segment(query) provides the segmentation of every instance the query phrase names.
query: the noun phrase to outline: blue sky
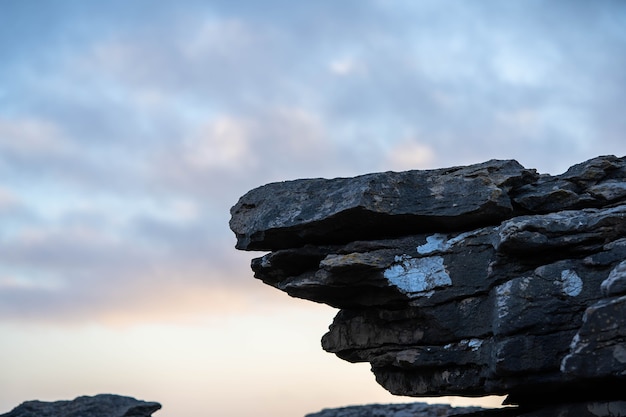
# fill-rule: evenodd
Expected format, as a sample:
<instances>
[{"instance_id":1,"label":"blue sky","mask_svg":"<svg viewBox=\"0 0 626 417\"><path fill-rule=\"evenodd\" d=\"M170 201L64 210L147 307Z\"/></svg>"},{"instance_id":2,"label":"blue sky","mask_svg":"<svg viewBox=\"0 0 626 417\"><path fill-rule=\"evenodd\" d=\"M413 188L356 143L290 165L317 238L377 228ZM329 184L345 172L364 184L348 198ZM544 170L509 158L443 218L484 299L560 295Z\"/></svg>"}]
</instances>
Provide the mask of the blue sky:
<instances>
[{"instance_id":1,"label":"blue sky","mask_svg":"<svg viewBox=\"0 0 626 417\"><path fill-rule=\"evenodd\" d=\"M493 158L516 159L529 168L556 174L573 164L601 154L626 155L626 117L626 3L619 1L395 1L391 0L294 2L280 1L72 1L0 0L0 214L0 325L9 335L11 352L30 352L22 360L35 361L46 356L36 349L22 349L30 339L16 329L31 329L28 334L81 342L89 325L113 346L133 329L139 334L158 327L160 338L181 331L206 333L220 340L220 321L234 321L235 327L258 326L263 315L269 333L280 334L279 317L291 316L287 329L314 311L328 324L333 312L276 294L253 279L247 263L254 254L237 253L228 227L229 209L247 190L268 182L307 177L351 176L376 171L433 168L479 162ZM24 379L23 388L0 400L0 410L34 397L84 394L71 389L51 391L46 383L36 390ZM296 350L293 331L285 331L283 340L262 342L273 352ZM93 392L118 386L98 383L98 372L93 371ZM164 361L175 364L181 351L163 351ZM0 383L16 385L13 375L3 373ZM166 415L198 415L182 407ZM128 359L140 369L145 366L140 355ZM314 359L302 372L315 372ZM31 376L43 382L49 375L42 373ZM71 364L60 352L56 362ZM325 355L344 372L339 360ZM319 408L327 405L320 393ZM313 392L320 384L302 388Z\"/></svg>"}]
</instances>

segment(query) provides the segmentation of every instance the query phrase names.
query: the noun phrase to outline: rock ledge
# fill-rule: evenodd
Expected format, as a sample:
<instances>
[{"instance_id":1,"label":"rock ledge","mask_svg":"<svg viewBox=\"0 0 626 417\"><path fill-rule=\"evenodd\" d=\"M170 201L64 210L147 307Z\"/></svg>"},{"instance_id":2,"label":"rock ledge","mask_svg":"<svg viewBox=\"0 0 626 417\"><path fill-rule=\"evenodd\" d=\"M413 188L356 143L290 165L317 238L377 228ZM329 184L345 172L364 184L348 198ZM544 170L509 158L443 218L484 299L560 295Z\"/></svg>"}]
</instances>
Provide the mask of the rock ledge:
<instances>
[{"instance_id":1,"label":"rock ledge","mask_svg":"<svg viewBox=\"0 0 626 417\"><path fill-rule=\"evenodd\" d=\"M467 396L508 395L508 402L526 407L575 401L600 402L624 400L626 389L626 157L601 156L582 163L557 176L542 175L515 162L494 160L475 165L434 170L378 173L349 178L300 180L269 184L246 193L232 209L231 225L239 249L271 251L251 263L256 278L293 296L327 304L341 309L321 342L324 349L350 362L369 362L378 383L394 394L418 397L452 395Z\"/></svg>"}]
</instances>

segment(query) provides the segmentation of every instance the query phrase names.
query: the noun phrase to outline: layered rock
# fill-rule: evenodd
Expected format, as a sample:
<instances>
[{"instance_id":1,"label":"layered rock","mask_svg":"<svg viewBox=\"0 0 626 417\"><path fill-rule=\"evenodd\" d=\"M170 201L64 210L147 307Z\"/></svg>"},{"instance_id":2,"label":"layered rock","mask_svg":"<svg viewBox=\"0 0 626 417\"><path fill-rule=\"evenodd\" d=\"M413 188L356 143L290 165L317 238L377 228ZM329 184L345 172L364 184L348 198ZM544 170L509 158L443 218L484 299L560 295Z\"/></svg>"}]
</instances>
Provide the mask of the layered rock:
<instances>
[{"instance_id":1,"label":"layered rock","mask_svg":"<svg viewBox=\"0 0 626 417\"><path fill-rule=\"evenodd\" d=\"M611 400L623 398L626 379L626 159L607 155L578 164L559 176L542 175L515 162L494 160L475 165L436 170L376 173L352 178L298 180L265 185L244 195L232 209L231 224L239 249L272 251L252 262L255 277L291 295L341 308L322 343L324 349L352 362L369 362L378 382L393 394L416 396L509 394L508 401L519 404L553 402L578 396L590 400Z\"/></svg>"},{"instance_id":2,"label":"layered rock","mask_svg":"<svg viewBox=\"0 0 626 417\"><path fill-rule=\"evenodd\" d=\"M108 394L102 394L94 396L82 396L73 400L49 402L37 401L28 401L23 403L8 413L0 415L0 417L41 417L45 416L56 417L150 417L153 413L161 408L160 403L141 401L130 397Z\"/></svg>"}]
</instances>

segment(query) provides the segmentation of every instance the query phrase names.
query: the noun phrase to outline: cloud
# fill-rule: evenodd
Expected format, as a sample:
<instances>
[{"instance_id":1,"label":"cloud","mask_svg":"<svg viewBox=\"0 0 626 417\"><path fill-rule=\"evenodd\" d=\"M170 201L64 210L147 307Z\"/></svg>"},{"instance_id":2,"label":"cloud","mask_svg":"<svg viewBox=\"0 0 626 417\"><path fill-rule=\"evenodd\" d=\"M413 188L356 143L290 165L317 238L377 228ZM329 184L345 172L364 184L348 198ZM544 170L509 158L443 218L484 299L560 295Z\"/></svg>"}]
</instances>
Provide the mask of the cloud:
<instances>
[{"instance_id":1,"label":"cloud","mask_svg":"<svg viewBox=\"0 0 626 417\"><path fill-rule=\"evenodd\" d=\"M56 125L52 123L42 120L30 119L24 119L14 120L0 119L0 147L3 153L13 153L17 155L27 157L31 155L39 156L54 153L62 153L67 149L68 144L63 138Z\"/></svg>"},{"instance_id":2,"label":"cloud","mask_svg":"<svg viewBox=\"0 0 626 417\"><path fill-rule=\"evenodd\" d=\"M3 187L0 187L0 212L10 211L20 205L19 199L12 191Z\"/></svg>"},{"instance_id":3,"label":"cloud","mask_svg":"<svg viewBox=\"0 0 626 417\"><path fill-rule=\"evenodd\" d=\"M96 3L63 2L36 15L14 2L0 18L0 39L22 39L24 44L0 42L3 66L0 70L0 172L3 176L0 205L6 223L0 241L0 299L4 314L13 317L101 317L123 311L157 311L160 306L188 305L201 311L203 305L225 305L253 287L246 259L232 249L234 242L227 225L229 208L245 191L268 182L305 177L347 176L382 170L420 169L471 163L493 158L515 158L527 166L555 173L596 154L625 154L623 106L625 89L626 6L620 2L502 2L468 3L432 1L414 2L317 2L304 5L287 2L185 2L181 5L141 1ZM7 21L23 19L22 27Z\"/></svg>"},{"instance_id":4,"label":"cloud","mask_svg":"<svg viewBox=\"0 0 626 417\"><path fill-rule=\"evenodd\" d=\"M408 140L397 145L388 153L386 165L392 169L398 171L435 168L433 162L435 158L435 154L432 148L415 141Z\"/></svg>"},{"instance_id":5,"label":"cloud","mask_svg":"<svg viewBox=\"0 0 626 417\"><path fill-rule=\"evenodd\" d=\"M215 169L226 170L237 169L239 165L248 166L254 163L254 157L251 153L244 126L231 118L225 117L201 127L200 132L194 132L193 137L187 139L183 144L184 149L182 153L184 162L194 170L206 170Z\"/></svg>"},{"instance_id":6,"label":"cloud","mask_svg":"<svg viewBox=\"0 0 626 417\"><path fill-rule=\"evenodd\" d=\"M129 319L150 316L174 319L194 314L210 312L216 313L246 308L249 298L255 296L254 284L247 266L250 260L234 252L229 243L213 237L205 225L194 226L196 214L183 206L176 216L178 220L134 219L135 225L127 224L128 232L118 236L119 230L107 234L106 228L80 225L43 229L23 230L14 236L2 240L0 260L0 310L4 319L59 320L72 322L125 315Z\"/></svg>"},{"instance_id":7,"label":"cloud","mask_svg":"<svg viewBox=\"0 0 626 417\"><path fill-rule=\"evenodd\" d=\"M172 188L184 189L191 193L210 195L215 199L218 195L231 200L222 207L228 209L243 192L264 182L283 180L286 173L292 177L314 176L329 167L339 166L339 150L330 141L330 135L319 116L304 109L293 107L269 107L240 115L219 115L189 129L188 136L161 149L154 156L154 165L162 168L153 172L153 180L161 184L168 184Z\"/></svg>"}]
</instances>

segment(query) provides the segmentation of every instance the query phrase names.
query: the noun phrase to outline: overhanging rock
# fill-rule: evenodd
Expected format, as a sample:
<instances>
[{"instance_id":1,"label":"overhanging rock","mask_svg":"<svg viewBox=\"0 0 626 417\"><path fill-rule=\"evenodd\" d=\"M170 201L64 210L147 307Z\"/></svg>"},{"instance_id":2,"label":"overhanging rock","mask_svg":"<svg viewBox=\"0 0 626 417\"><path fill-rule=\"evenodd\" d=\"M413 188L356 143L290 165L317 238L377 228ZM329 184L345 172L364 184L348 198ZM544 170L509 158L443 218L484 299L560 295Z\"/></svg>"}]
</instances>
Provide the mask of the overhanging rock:
<instances>
[{"instance_id":1,"label":"overhanging rock","mask_svg":"<svg viewBox=\"0 0 626 417\"><path fill-rule=\"evenodd\" d=\"M587 399L622 398L626 380L626 158L603 156L581 163L559 176L541 175L513 161L489 161L481 164L437 170L377 173L352 178L299 180L265 185L244 195L232 209L231 229L236 233L238 249L272 251L252 262L255 277L291 295L341 308L322 343L324 349L352 362L369 362L378 382L394 394L416 396L509 394L510 402L525 404L581 396Z\"/></svg>"}]
</instances>

